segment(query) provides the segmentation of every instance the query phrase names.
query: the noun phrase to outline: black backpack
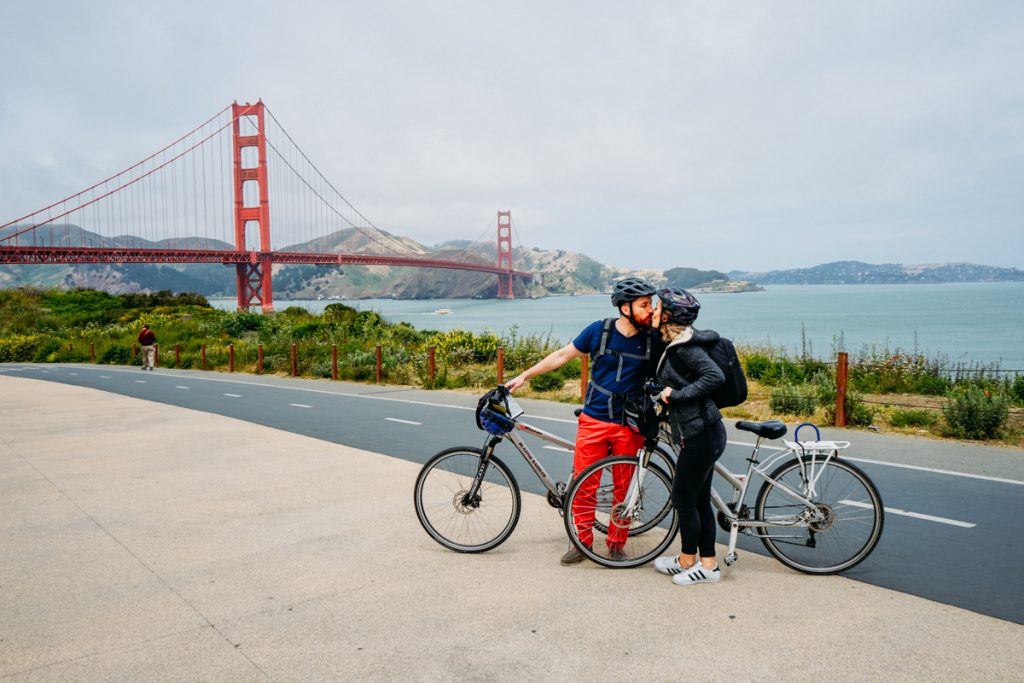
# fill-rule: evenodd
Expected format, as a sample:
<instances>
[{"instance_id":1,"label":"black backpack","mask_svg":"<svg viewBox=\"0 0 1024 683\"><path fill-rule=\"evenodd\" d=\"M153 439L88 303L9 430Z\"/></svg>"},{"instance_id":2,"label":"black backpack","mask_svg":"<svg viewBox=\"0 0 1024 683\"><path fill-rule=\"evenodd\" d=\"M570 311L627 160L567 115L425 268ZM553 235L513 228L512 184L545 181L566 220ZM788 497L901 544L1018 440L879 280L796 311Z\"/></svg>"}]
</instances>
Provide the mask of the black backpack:
<instances>
[{"instance_id":1,"label":"black backpack","mask_svg":"<svg viewBox=\"0 0 1024 683\"><path fill-rule=\"evenodd\" d=\"M716 342L700 343L710 357L722 371L725 377L725 382L709 395L718 408L730 407L739 405L747 399L748 393L746 378L734 345L730 339L720 336ZM690 373L682 372L680 368L673 363L673 366L678 374L685 376ZM673 355L669 354L668 358L669 362L673 362Z\"/></svg>"}]
</instances>

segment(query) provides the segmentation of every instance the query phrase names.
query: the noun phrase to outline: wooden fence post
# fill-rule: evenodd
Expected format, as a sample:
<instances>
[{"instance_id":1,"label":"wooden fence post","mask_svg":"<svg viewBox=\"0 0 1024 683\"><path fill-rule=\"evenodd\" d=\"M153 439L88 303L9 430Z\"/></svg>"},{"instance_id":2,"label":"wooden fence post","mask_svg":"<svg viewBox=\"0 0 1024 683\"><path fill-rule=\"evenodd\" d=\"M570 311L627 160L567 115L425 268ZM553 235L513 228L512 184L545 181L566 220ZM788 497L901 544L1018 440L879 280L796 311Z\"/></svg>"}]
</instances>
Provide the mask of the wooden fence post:
<instances>
[{"instance_id":1,"label":"wooden fence post","mask_svg":"<svg viewBox=\"0 0 1024 683\"><path fill-rule=\"evenodd\" d=\"M332 345L331 362L331 374L332 380L338 380L337 353L337 344Z\"/></svg>"},{"instance_id":2,"label":"wooden fence post","mask_svg":"<svg viewBox=\"0 0 1024 683\"><path fill-rule=\"evenodd\" d=\"M175 342L175 368L179 368L181 363L180 360L180 344Z\"/></svg>"},{"instance_id":3,"label":"wooden fence post","mask_svg":"<svg viewBox=\"0 0 1024 683\"><path fill-rule=\"evenodd\" d=\"M201 369L205 371L207 369L206 352L206 345L204 342L201 346Z\"/></svg>"},{"instance_id":4,"label":"wooden fence post","mask_svg":"<svg viewBox=\"0 0 1024 683\"><path fill-rule=\"evenodd\" d=\"M298 376L297 359L297 346L294 342L291 346L291 373L293 377Z\"/></svg>"},{"instance_id":5,"label":"wooden fence post","mask_svg":"<svg viewBox=\"0 0 1024 683\"><path fill-rule=\"evenodd\" d=\"M428 347L428 376L431 386L433 387L436 375L436 367L435 346Z\"/></svg>"},{"instance_id":6,"label":"wooden fence post","mask_svg":"<svg viewBox=\"0 0 1024 683\"><path fill-rule=\"evenodd\" d=\"M95 355L94 343L90 342L89 346L90 356L90 360L91 364L96 362Z\"/></svg>"},{"instance_id":7,"label":"wooden fence post","mask_svg":"<svg viewBox=\"0 0 1024 683\"><path fill-rule=\"evenodd\" d=\"M153 346L154 360L154 367L160 367L159 356L159 344L155 343Z\"/></svg>"},{"instance_id":8,"label":"wooden fence post","mask_svg":"<svg viewBox=\"0 0 1024 683\"><path fill-rule=\"evenodd\" d=\"M837 357L836 394L835 427L843 427L846 425L845 407L845 400L847 392L848 372L848 356L847 352L839 352Z\"/></svg>"},{"instance_id":9,"label":"wooden fence post","mask_svg":"<svg viewBox=\"0 0 1024 683\"><path fill-rule=\"evenodd\" d=\"M257 374L262 374L263 370L263 347L262 343L259 343L257 353L257 366L256 370Z\"/></svg>"},{"instance_id":10,"label":"wooden fence post","mask_svg":"<svg viewBox=\"0 0 1024 683\"><path fill-rule=\"evenodd\" d=\"M235 352L233 343L228 345L229 359L229 372L234 372L235 368Z\"/></svg>"},{"instance_id":11,"label":"wooden fence post","mask_svg":"<svg viewBox=\"0 0 1024 683\"><path fill-rule=\"evenodd\" d=\"M500 346L497 350L497 384L504 384L504 349Z\"/></svg>"},{"instance_id":12,"label":"wooden fence post","mask_svg":"<svg viewBox=\"0 0 1024 683\"><path fill-rule=\"evenodd\" d=\"M375 364L375 379L376 383L380 383L382 379L382 348L380 345L376 345L375 350L376 361Z\"/></svg>"}]
</instances>

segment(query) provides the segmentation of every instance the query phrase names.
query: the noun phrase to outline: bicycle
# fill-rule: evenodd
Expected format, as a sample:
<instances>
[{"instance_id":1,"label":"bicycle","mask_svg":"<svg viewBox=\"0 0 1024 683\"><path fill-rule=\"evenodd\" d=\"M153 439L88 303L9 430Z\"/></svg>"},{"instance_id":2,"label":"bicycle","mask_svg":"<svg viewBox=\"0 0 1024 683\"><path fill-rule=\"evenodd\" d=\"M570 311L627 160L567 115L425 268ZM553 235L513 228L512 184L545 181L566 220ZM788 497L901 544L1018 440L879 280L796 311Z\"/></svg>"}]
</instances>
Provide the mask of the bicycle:
<instances>
[{"instance_id":1,"label":"bicycle","mask_svg":"<svg viewBox=\"0 0 1024 683\"><path fill-rule=\"evenodd\" d=\"M493 453L500 442L508 440L528 463L546 490L548 504L562 512L569 539L586 557L608 568L638 567L662 553L675 538L678 521L671 501L673 457L657 444L657 439L648 439L638 455L618 455L596 462L565 483L554 481L517 432L526 433L572 452L575 444L519 419L525 412L502 385L482 397L476 409L477 425L488 434L483 448L463 446L446 449L432 456L419 472L414 489L414 503L418 519L428 535L443 546L459 552L476 553L495 549L511 535L519 520L521 505L520 487L508 466ZM607 548L609 530L627 530L623 546ZM588 544L579 536L591 530L595 538ZM593 520L593 527L577 523L585 518ZM589 495L589 488L596 488L596 494Z\"/></svg>"},{"instance_id":2,"label":"bicycle","mask_svg":"<svg viewBox=\"0 0 1024 683\"><path fill-rule=\"evenodd\" d=\"M788 432L785 423L773 420L764 422L739 421L735 426L757 436L745 475L738 476L730 472L719 462L714 466L719 478L732 488L732 499L728 504L713 487L711 496L719 526L730 534L724 563L729 567L737 561L736 543L740 533L759 538L769 553L785 565L803 573L824 575L843 572L862 562L876 547L884 527L884 508L876 486L866 474L853 464L840 459L839 452L850 446L850 441L822 441L818 427L810 423L802 423L794 430L794 441L783 441L786 448L761 463L758 459L762 439L780 439ZM754 477L763 480L752 510L744 503ZM803 427L813 427L817 440L800 442L799 433Z\"/></svg>"}]
</instances>

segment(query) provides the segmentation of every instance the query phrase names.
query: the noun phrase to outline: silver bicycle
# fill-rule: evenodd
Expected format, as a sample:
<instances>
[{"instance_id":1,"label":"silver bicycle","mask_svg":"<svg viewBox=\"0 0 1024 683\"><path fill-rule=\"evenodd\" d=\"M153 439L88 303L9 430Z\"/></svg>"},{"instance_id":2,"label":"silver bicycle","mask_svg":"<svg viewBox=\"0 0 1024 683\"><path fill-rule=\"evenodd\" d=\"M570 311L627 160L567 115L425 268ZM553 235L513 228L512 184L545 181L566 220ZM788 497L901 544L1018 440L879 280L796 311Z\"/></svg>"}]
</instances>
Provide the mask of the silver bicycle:
<instances>
[{"instance_id":1,"label":"silver bicycle","mask_svg":"<svg viewBox=\"0 0 1024 683\"><path fill-rule=\"evenodd\" d=\"M438 543L457 552L475 553L491 550L505 541L515 529L521 512L520 488L511 470L494 452L502 441L510 442L530 466L546 490L547 503L563 513L565 529L572 543L588 558L611 569L640 566L663 553L676 536L677 518L671 499L674 464L671 454L657 444L657 439L649 439L639 454L616 455L596 462L565 483L554 480L530 450L519 433L526 433L572 452L574 443L520 420L523 410L502 385L483 396L476 410L477 425L489 433L483 448L464 446L443 450L426 461L417 478L414 490L415 513L426 532Z\"/></svg>"},{"instance_id":2,"label":"silver bicycle","mask_svg":"<svg viewBox=\"0 0 1024 683\"><path fill-rule=\"evenodd\" d=\"M850 446L849 441L822 441L816 425L806 422L795 429L792 441L783 441L786 448L760 462L759 455L762 439L779 439L787 433L786 425L779 421L754 422L740 421L735 427L755 434L757 438L744 475L731 474L720 462L715 464L716 484L724 483L731 495L728 503L713 487L712 500L720 527L730 533L725 563L730 566L738 560L736 545L739 533L759 538L769 553L788 567L809 574L835 574L852 568L867 558L879 541L884 527L884 508L876 486L862 470L841 458L840 452ZM799 432L804 426L815 429L816 441L799 441ZM762 482L751 509L746 500L755 479Z\"/></svg>"}]
</instances>

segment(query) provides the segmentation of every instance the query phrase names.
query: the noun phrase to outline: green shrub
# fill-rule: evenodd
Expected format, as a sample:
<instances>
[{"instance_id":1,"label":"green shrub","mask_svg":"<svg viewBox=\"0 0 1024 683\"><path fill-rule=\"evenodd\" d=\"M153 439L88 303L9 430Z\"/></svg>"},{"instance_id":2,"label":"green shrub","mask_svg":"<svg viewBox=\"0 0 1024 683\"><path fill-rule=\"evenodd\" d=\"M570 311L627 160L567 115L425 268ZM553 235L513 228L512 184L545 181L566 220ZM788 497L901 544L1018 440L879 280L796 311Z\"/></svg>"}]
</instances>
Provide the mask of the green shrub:
<instances>
[{"instance_id":1,"label":"green shrub","mask_svg":"<svg viewBox=\"0 0 1024 683\"><path fill-rule=\"evenodd\" d=\"M25 335L15 334L0 340L0 362L26 362L34 359L38 349L44 343L45 338L35 335Z\"/></svg>"},{"instance_id":2,"label":"green shrub","mask_svg":"<svg viewBox=\"0 0 1024 683\"><path fill-rule=\"evenodd\" d=\"M806 390L791 384L783 384L772 390L769 400L769 407L773 412L793 415L806 416L812 415L816 406L816 400L813 390Z\"/></svg>"},{"instance_id":3,"label":"green shrub","mask_svg":"<svg viewBox=\"0 0 1024 683\"><path fill-rule=\"evenodd\" d=\"M131 352L129 348L121 346L113 346L106 349L98 358L98 363L102 364L119 365L128 365L132 364ZM141 365L141 360L136 363Z\"/></svg>"},{"instance_id":4,"label":"green shrub","mask_svg":"<svg viewBox=\"0 0 1024 683\"><path fill-rule=\"evenodd\" d=\"M751 354L745 358L745 373L750 380L761 381L769 371L772 365L772 359L763 354Z\"/></svg>"},{"instance_id":5,"label":"green shrub","mask_svg":"<svg viewBox=\"0 0 1024 683\"><path fill-rule=\"evenodd\" d=\"M1024 374L1017 374L1012 383L1009 390L1011 396L1019 403L1024 403Z\"/></svg>"},{"instance_id":6,"label":"green shrub","mask_svg":"<svg viewBox=\"0 0 1024 683\"><path fill-rule=\"evenodd\" d=\"M530 387L535 391L542 392L559 390L563 388L565 384L565 380L558 371L544 374L533 377L529 381Z\"/></svg>"},{"instance_id":7,"label":"green shrub","mask_svg":"<svg viewBox=\"0 0 1024 683\"><path fill-rule=\"evenodd\" d=\"M848 386L844 402L844 413L847 425L854 426L868 426L873 423L876 411L863 401L863 395ZM822 373L815 377L818 400L824 409L827 423L835 424L837 391L834 379L829 375Z\"/></svg>"},{"instance_id":8,"label":"green shrub","mask_svg":"<svg viewBox=\"0 0 1024 683\"><path fill-rule=\"evenodd\" d=\"M987 391L975 386L968 386L953 393L942 410L948 426L948 434L959 438L976 440L998 438L1004 431L1008 422L1010 398L1001 393Z\"/></svg>"},{"instance_id":9,"label":"green shrub","mask_svg":"<svg viewBox=\"0 0 1024 683\"><path fill-rule=\"evenodd\" d=\"M923 409L913 409L909 410L894 410L890 415L888 419L889 423L895 427L929 427L934 425L937 421L937 417L933 412Z\"/></svg>"}]
</instances>

